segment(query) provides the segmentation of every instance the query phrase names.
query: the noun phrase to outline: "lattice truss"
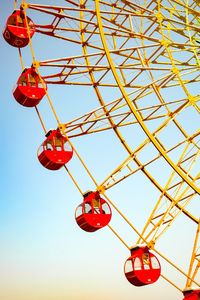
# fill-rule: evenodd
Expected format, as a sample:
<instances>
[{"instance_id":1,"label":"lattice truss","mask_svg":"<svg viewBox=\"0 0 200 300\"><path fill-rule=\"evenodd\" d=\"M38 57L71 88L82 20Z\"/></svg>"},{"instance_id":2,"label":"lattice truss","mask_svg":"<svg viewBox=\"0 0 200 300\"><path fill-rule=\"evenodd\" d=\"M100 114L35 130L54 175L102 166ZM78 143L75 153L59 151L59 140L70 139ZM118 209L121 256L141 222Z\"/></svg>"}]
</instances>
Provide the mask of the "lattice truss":
<instances>
[{"instance_id":1,"label":"lattice truss","mask_svg":"<svg viewBox=\"0 0 200 300\"><path fill-rule=\"evenodd\" d=\"M38 70L48 85L84 86L93 89L100 106L72 120L67 116L66 121L61 123L58 118L58 125L67 137L74 148L76 137L83 140L88 136L110 131L118 138L125 154L124 159L119 160L116 156L116 167L110 170L103 180L96 182L76 150L75 153L93 182L95 187L106 197L116 211L139 236L136 243L146 244L155 251L168 263L186 278L186 288L200 286L198 278L200 261L199 236L199 209L192 209L192 203L197 204L199 200L200 158L199 102L200 68L199 48L200 40L200 6L199 1L184 0L143 0L130 1L120 0L112 1L88 0L64 1L62 6L57 6L23 3L29 16L32 11L38 14L39 22L35 24L37 33L48 36L50 40L60 39L72 49L70 56L45 60L37 60L34 53L34 38L31 47L34 65ZM143 230L139 232L135 227L107 195L106 191L119 186L132 175L134 183L134 176L138 173L144 174L157 189L160 194L149 216L145 221ZM189 271L181 269L164 256L156 247L156 243L172 224L180 214L193 224L194 245L191 249L191 261L189 265ZM164 278L181 290L185 288L162 274ZM115 229L110 226L111 230L120 238L127 247L131 247L125 239L121 238ZM161 175L163 167L167 173L167 179L163 180ZM72 177L78 188L82 192L81 185ZM161 172L156 171L156 166L160 168ZM132 131L136 142L133 143ZM72 176L69 170L67 165L66 170Z\"/></svg>"}]
</instances>

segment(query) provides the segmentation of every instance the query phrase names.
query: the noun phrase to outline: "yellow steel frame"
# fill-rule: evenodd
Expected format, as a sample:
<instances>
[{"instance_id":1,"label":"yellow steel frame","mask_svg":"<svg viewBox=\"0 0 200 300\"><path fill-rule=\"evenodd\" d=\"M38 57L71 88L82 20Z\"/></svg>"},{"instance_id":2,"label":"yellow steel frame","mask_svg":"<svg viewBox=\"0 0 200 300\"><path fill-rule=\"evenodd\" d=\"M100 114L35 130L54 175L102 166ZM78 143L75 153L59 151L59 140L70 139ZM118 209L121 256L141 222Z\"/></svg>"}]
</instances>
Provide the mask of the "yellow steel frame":
<instances>
[{"instance_id":1,"label":"yellow steel frame","mask_svg":"<svg viewBox=\"0 0 200 300\"><path fill-rule=\"evenodd\" d=\"M86 114L68 122L62 123L58 116L49 94L46 89L47 99L59 127L73 149L76 157L80 162L95 186L111 204L113 208L138 235L138 243L145 243L167 262L187 278L185 287L190 289L193 285L200 286L196 279L199 271L199 219L186 208L191 201L199 195L200 190L198 184L200 173L193 174L197 161L199 162L200 147L198 137L200 133L199 129L189 135L178 117L186 110L191 107L199 113L198 103L200 96L190 91L190 83L198 84L200 80L199 70L200 66L196 39L199 29L197 21L200 16L199 4L194 1L169 0L165 2L160 0L153 0L148 3L144 0L142 4L126 0L121 0L116 2L96 0L80 0L79 4L70 0L66 0L67 6L54 6L35 4L29 4L23 0L22 5L25 11L29 8L45 14L52 15L53 19L48 31L43 25L37 25L37 32L61 39L66 42L82 45L82 54L42 61L37 61L35 55L32 41L29 34L31 54L33 63L42 81L39 68L59 68L60 72L43 76L48 84L58 84L88 86L92 86L100 103L100 107ZM135 173L142 171L161 193L159 198L142 231L140 233L135 226L106 194L106 190L111 188ZM128 155L106 178L102 183L98 183L71 141L73 138L111 129L114 131ZM185 272L161 253L155 246L156 242L167 230L182 212L197 226L197 230L188 273ZM147 137L136 149L132 149L119 129L128 126L135 126L139 124ZM165 187L148 171L148 167L153 164L163 157L171 169L171 173ZM181 133L182 137L176 144L170 147L160 139L160 135L170 124L174 124L175 128ZM101 93L101 88L116 88L120 90L121 96L107 104ZM162 90L178 87L185 93L179 98L171 101L162 95ZM153 145L155 149L155 154L144 162L139 157L149 145ZM65 165L65 170L72 179L81 194L83 194L82 189L70 170ZM113 227L109 225L110 229L129 250L132 246L127 243ZM153 96L156 102L150 105L140 106L141 101ZM183 49L188 54L186 62L177 56L177 52ZM170 153L179 149L179 158L177 163L170 158ZM149 121L160 121L155 130L150 130L148 125ZM35 107L38 116L45 133L46 129L39 108ZM74 28L61 25L62 18L74 23ZM181 287L162 274L163 278L181 291ZM147 82L139 82L137 78L146 73ZM80 35L79 39L66 36L68 32ZM173 39L173 33L181 36L181 43ZM129 45L129 41L135 39L141 42L136 45ZM20 48L19 53L22 68L25 68ZM17 8L17 1L14 1L14 7ZM88 5L94 2L94 8ZM71 12L77 13L76 17ZM143 20L147 20L148 26ZM96 36L97 42L93 40Z\"/></svg>"},{"instance_id":2,"label":"yellow steel frame","mask_svg":"<svg viewBox=\"0 0 200 300\"><path fill-rule=\"evenodd\" d=\"M199 221L194 242L194 245L191 257L190 265L189 266L188 274L191 279L188 278L186 284L186 289L191 289L194 287L193 283L193 279L198 277L196 276L199 275L200 267L199 269L200 261L200 221Z\"/></svg>"}]
</instances>

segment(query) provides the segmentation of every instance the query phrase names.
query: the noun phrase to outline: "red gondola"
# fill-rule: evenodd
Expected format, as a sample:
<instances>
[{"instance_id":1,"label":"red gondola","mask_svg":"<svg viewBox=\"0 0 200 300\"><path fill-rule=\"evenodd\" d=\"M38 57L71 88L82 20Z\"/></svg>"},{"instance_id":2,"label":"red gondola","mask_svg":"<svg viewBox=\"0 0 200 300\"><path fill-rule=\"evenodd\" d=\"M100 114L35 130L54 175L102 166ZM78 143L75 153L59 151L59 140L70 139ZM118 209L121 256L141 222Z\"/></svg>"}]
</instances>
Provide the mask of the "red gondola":
<instances>
[{"instance_id":1,"label":"red gondola","mask_svg":"<svg viewBox=\"0 0 200 300\"><path fill-rule=\"evenodd\" d=\"M50 130L46 135L46 139L40 147L38 151L38 158L41 164L46 168L50 170L57 170L61 168L63 166L72 158L73 152L73 151L69 145L66 138L61 134L59 129L55 130Z\"/></svg>"},{"instance_id":2,"label":"red gondola","mask_svg":"<svg viewBox=\"0 0 200 300\"><path fill-rule=\"evenodd\" d=\"M195 289L197 290L187 290L183 291L184 298L182 299L185 300L200 300L200 289Z\"/></svg>"},{"instance_id":3,"label":"red gondola","mask_svg":"<svg viewBox=\"0 0 200 300\"><path fill-rule=\"evenodd\" d=\"M158 280L159 277L161 272L161 267L159 262L157 258L149 251L148 247L144 246L137 246L131 250L131 256L126 260L124 268L124 272L127 279L130 283L136 286L141 286L151 284Z\"/></svg>"},{"instance_id":4,"label":"red gondola","mask_svg":"<svg viewBox=\"0 0 200 300\"><path fill-rule=\"evenodd\" d=\"M39 104L39 103L44 96L47 88L45 82L42 83L40 78L35 69L35 68L31 67L33 68L28 68L24 69L17 82L17 85L13 92L13 95L17 102L22 105L28 107L33 107Z\"/></svg>"},{"instance_id":5,"label":"red gondola","mask_svg":"<svg viewBox=\"0 0 200 300\"><path fill-rule=\"evenodd\" d=\"M96 231L101 228L105 227L110 222L112 213L111 214L111 209L107 202L102 198L101 198L99 193L98 191L94 192L90 191L91 192L87 192L84 196L84 201L77 208L75 214L76 221L80 228L88 232L92 232Z\"/></svg>"},{"instance_id":6,"label":"red gondola","mask_svg":"<svg viewBox=\"0 0 200 300\"><path fill-rule=\"evenodd\" d=\"M29 40L28 27L29 29L30 37L34 36L35 30L35 26L31 19L27 17L28 28L27 29L25 16L23 10L15 10L9 17L7 20L5 28L3 32L3 36L6 41L12 46L20 48L24 47L29 44Z\"/></svg>"}]
</instances>

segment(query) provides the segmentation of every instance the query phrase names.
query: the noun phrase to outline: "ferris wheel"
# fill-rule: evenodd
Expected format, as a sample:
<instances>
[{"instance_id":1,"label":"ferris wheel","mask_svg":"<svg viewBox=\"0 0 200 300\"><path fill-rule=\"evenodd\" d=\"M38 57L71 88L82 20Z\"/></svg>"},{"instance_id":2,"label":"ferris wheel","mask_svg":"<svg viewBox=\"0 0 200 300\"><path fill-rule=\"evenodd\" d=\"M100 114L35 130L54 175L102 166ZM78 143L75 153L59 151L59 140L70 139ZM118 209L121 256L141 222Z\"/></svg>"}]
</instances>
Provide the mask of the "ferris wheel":
<instances>
[{"instance_id":1,"label":"ferris wheel","mask_svg":"<svg viewBox=\"0 0 200 300\"><path fill-rule=\"evenodd\" d=\"M79 227L86 232L94 232L108 226L112 232L127 249L127 256L124 262L124 275L133 286L142 286L153 284L161 277L182 293L185 300L198 300L200 296L200 223L199 219L200 141L199 117L200 51L200 2L193 0L113 0L103 1L99 0L59 1L46 4L41 0L39 4L29 3L25 1L14 1L14 10L8 18L3 33L4 39L19 52L19 57L22 69L19 73L13 95L16 101L29 109L35 109L44 133L44 141L39 141L38 159L42 166L52 171L64 168L81 194L81 202L75 210L75 219ZM67 112L68 106L64 100L58 104L52 97L51 87L58 89L65 88L65 94L73 87L92 95L92 100L86 106L87 99L81 99L80 108L72 98L72 116ZM163 251L162 244L170 245L176 242L172 237L179 226L182 232L189 230L190 239L185 241L189 252L182 267L172 258L180 255L175 246L172 255ZM56 127L52 129L46 128L46 106L52 113ZM132 212L137 205L141 210L141 229L137 223L137 216ZM41 54L39 46L45 40L45 50ZM180 247L184 247L183 241L178 236L177 241ZM168 268L176 274L172 279L168 274ZM142 195L147 199L137 199ZM170 231L172 239L167 236ZM175 279L181 277L182 281ZM152 190L152 196L148 193Z\"/></svg>"}]
</instances>

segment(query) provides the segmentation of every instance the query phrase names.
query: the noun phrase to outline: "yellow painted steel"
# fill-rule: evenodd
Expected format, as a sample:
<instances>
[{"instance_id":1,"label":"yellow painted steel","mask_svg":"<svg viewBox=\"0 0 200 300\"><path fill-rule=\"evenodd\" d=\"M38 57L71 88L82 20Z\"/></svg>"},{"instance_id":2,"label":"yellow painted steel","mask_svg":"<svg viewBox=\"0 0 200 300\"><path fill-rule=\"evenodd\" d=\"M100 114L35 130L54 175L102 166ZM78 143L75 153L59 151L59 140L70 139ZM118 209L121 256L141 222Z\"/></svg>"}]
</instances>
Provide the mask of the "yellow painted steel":
<instances>
[{"instance_id":1,"label":"yellow painted steel","mask_svg":"<svg viewBox=\"0 0 200 300\"><path fill-rule=\"evenodd\" d=\"M160 228L166 221L165 221L170 214L171 219L167 226L169 227L175 220L180 213L184 210L185 206L189 204L190 200L191 201L195 194L192 194L192 196L187 198L187 202L183 205L181 205L179 212L175 214L172 214L171 211L182 199L189 189L188 185L179 195L179 191L180 191L184 184L183 180L177 187L175 194L173 197L174 199L171 203L170 205L164 212L159 220L153 227L146 236L145 238L147 239L152 235L153 231L155 232L152 238L151 239L154 243L163 235L167 228L166 226L158 235L158 232ZM176 174L175 172L172 172L164 189L150 216L146 223L142 232L142 236L144 236L146 231L149 226L153 224L153 220L156 218L155 214L158 210L162 202L161 202L163 198L164 193L167 192L168 189L170 185ZM186 146L179 159L179 163L182 161L190 145L190 143L189 142ZM189 173L194 165L196 160L194 157L191 164L188 169L188 173ZM139 239L137 243L140 243L140 239ZM200 173L196 176L197 179ZM200 150L198 154L199 156L200 154Z\"/></svg>"},{"instance_id":2,"label":"yellow painted steel","mask_svg":"<svg viewBox=\"0 0 200 300\"><path fill-rule=\"evenodd\" d=\"M116 133L117 135L120 139L123 145L128 151L130 154L131 152L131 150L125 142L118 129L113 123L111 117L110 118L108 112L105 112L108 118L111 123L111 125ZM85 41L84 37L84 33L82 25L81 26L80 31L81 33L83 48L86 61L88 68L90 66L88 58L88 55ZM95 84L94 75L93 77L92 72L89 72L90 77L92 82L93 82L94 88L96 92L96 94L102 106L105 107L105 105L101 96L96 85ZM139 168L140 169L150 178L151 176L144 169L142 165L140 165ZM103 191L104 189L105 188L101 184L98 189ZM158 183L156 183L151 177L151 179L156 186L158 187ZM83 18L83 13L81 10L80 15L81 13L81 18ZM180 208L181 212L182 210L186 211L185 210L184 208ZM163 125L162 126L163 129L167 122L166 120L166 123ZM167 119L170 120L171 120L171 118ZM162 190L162 188L159 189ZM188 214L187 211L186 214ZM137 162L138 164L138 159ZM191 217L193 218L192 215Z\"/></svg>"},{"instance_id":3,"label":"yellow painted steel","mask_svg":"<svg viewBox=\"0 0 200 300\"><path fill-rule=\"evenodd\" d=\"M161 257L168 263L181 273L183 275L187 278L188 278L199 287L200 285L200 283L193 279L185 272L174 263L170 260L164 255L159 251L157 249L153 248L154 252L158 254Z\"/></svg>"},{"instance_id":4,"label":"yellow painted steel","mask_svg":"<svg viewBox=\"0 0 200 300\"><path fill-rule=\"evenodd\" d=\"M52 110L58 124L60 124L60 121L57 114L52 102L52 101L48 92L46 88L46 86L42 77L40 74L39 69L39 64L36 59L33 46L32 41L30 34L30 28L29 28L27 19L26 10L28 7L28 5L25 0L22 1L22 6L24 11L26 27L27 29L29 40L30 49L32 58L32 64L33 66L36 70L41 82L42 82L42 85L45 90L45 93L47 98L49 102L49 104ZM39 118L42 126L45 131L45 129L44 124L40 116ZM39 114L39 112L40 111L36 110L37 114Z\"/></svg>"},{"instance_id":5,"label":"yellow painted steel","mask_svg":"<svg viewBox=\"0 0 200 300\"><path fill-rule=\"evenodd\" d=\"M156 16L160 27L162 38L161 43L165 48L171 61L172 71L176 76L177 77L181 87L182 87L188 99L188 105L193 105L197 110L200 114L200 109L196 103L197 100L199 100L199 96L197 99L192 95L189 92L180 75L179 69L176 66L176 64L173 58L172 54L169 49L169 43L165 38L165 37L162 24L163 18L161 11L161 0L158 0L158 12ZM189 33L189 39L192 44L193 44L193 41L191 39L190 33L188 29L189 24L188 21L188 11L189 7L187 2L187 5L185 6L186 12L186 19L187 29ZM198 60L198 58L195 48L193 47L192 49L194 53L196 59ZM195 190L200 194L200 189ZM199 64L199 60L198 62L198 66L200 66Z\"/></svg>"},{"instance_id":6,"label":"yellow painted steel","mask_svg":"<svg viewBox=\"0 0 200 300\"><path fill-rule=\"evenodd\" d=\"M20 47L18 50L19 51L20 63L22 68L22 72L25 68L25 67L22 56L21 49Z\"/></svg>"},{"instance_id":7,"label":"yellow painted steel","mask_svg":"<svg viewBox=\"0 0 200 300\"><path fill-rule=\"evenodd\" d=\"M47 131L43 121L40 113L36 105L35 108L35 109L38 116L40 122L45 133L46 135Z\"/></svg>"},{"instance_id":8,"label":"yellow painted steel","mask_svg":"<svg viewBox=\"0 0 200 300\"><path fill-rule=\"evenodd\" d=\"M69 175L72 180L80 193L82 196L84 194L77 182L72 174L66 166L66 164L64 167L66 171Z\"/></svg>"},{"instance_id":9,"label":"yellow painted steel","mask_svg":"<svg viewBox=\"0 0 200 300\"><path fill-rule=\"evenodd\" d=\"M181 292L182 292L182 289L172 281L170 279L169 281L169 277L168 279L165 275L161 274L161 277L171 284L173 286L178 290Z\"/></svg>"},{"instance_id":10,"label":"yellow painted steel","mask_svg":"<svg viewBox=\"0 0 200 300\"><path fill-rule=\"evenodd\" d=\"M200 270L200 259L199 261L200 253L200 219L198 225L194 242L194 244L192 252L191 259L188 272L188 277L186 283L186 289L191 288L192 288L193 284L193 280L197 277L197 275ZM196 266L195 264L196 261Z\"/></svg>"},{"instance_id":11,"label":"yellow painted steel","mask_svg":"<svg viewBox=\"0 0 200 300\"><path fill-rule=\"evenodd\" d=\"M25 10L28 6L28 5L25 0L24 0L22 5L23 5L24 12L26 21L27 30L29 38L29 42L31 51L33 65L37 71L38 74L41 81L47 97L48 101L56 120L58 124L58 129L59 127L62 133L67 139L74 152L77 156L83 166L88 174L95 184L97 187L98 185L95 179L84 162L82 158L75 148L71 141L70 141L68 137L63 130L63 126L61 122L60 121L49 94L46 88L46 86L42 77L40 74L39 69L39 64L36 59L33 47L32 42L30 35L30 30L28 24L27 18ZM37 111L40 121L44 130L46 131L44 124L40 115L38 109L35 111ZM65 169L73 180L74 184L75 182L77 187L78 187L78 184L72 176L70 172L69 172L67 168L65 168ZM80 187L79 190L80 192Z\"/></svg>"},{"instance_id":12,"label":"yellow painted steel","mask_svg":"<svg viewBox=\"0 0 200 300\"><path fill-rule=\"evenodd\" d=\"M195 182L198 178L199 174L194 178L191 171L194 166L200 151L195 152L191 157L187 156L191 144L199 150L198 142L194 139L200 134L197 132L190 136L176 118L185 109L192 105L199 113L198 101L200 97L192 95L187 88L187 82L182 79L180 66L181 62L173 58L173 52L170 48L171 32L177 30L170 21L176 16L181 17L176 5L182 5L186 15L186 27L192 52L199 68L197 48L189 29L197 28L189 22L189 13L197 13L194 9L189 7L189 1L183 2L176 0L173 7L169 9L170 18L166 19L167 25L163 25L162 4L160 0L156 1L157 5L157 11L154 15L150 15L150 10L146 9L146 16L152 23L152 27L157 21L162 39L142 34L144 27L144 15L142 11L147 4L146 0L140 12L136 12L136 16L140 17L139 32L133 34L134 26L131 15L134 3L124 0L124 10L117 11L117 1L114 6L105 1L95 0L95 10L86 8L85 0L80 0L80 5L72 1L69 2L76 8L68 7L68 11L75 11L79 13L78 17L67 15L65 16L80 25L79 30L65 27L61 30L65 31L80 32L80 40L76 40L55 34L54 36L69 42L82 45L83 55L75 56L65 59L66 64L62 63L63 58L41 62L36 60L27 20L26 21L33 64L39 75L45 89L45 85L39 72L39 66L54 66L70 70L62 74L65 84L84 85L92 85L100 104L100 108L87 116L80 118L80 123L70 122L74 129L79 128L81 132L83 126L90 122L96 123L103 118L107 119L108 127L102 127L99 131L107 130L109 127L113 130L124 148L128 154L128 158L117 167L103 182L99 184L74 146L69 135L70 125L61 123L47 91L46 95L51 109L61 131L65 135L79 160L94 184L115 210L139 237L137 242L146 244L172 266L187 278L186 286L191 288L192 284L200 285L195 278L199 269L199 264L194 268L194 264L197 259L197 241L199 237L199 227L198 227L188 275L156 249L155 243L181 212L196 224L200 221L184 208L200 190ZM139 171L143 172L152 183L157 187L161 194L142 232L139 231L136 227L106 194L106 190L131 175ZM124 126L129 124L139 124L148 138L133 151L120 132L120 123ZM164 188L145 168L157 159L163 157L173 170ZM186 100L182 99L173 101L174 104L183 102L173 113L170 108L170 102L164 100L159 89L166 84L170 86L180 86L186 95ZM158 138L158 134L166 128L171 121L185 138L170 149ZM159 62L156 67L151 67L146 51L147 47L152 47L153 43L156 47L160 42L160 47L153 51L152 56L159 56L159 48L164 48L170 60L171 67L166 67L164 60ZM111 107L105 103L100 91L100 87L119 87L122 96ZM138 155L149 143L153 143L159 154L144 164L138 159ZM134 37L141 38L141 45L132 49L125 49L126 41L118 48L118 38L126 36L128 31L129 38ZM137 105L137 100L153 93L155 94L160 104L140 109ZM43 12L45 12L55 7L47 5L27 4L25 0L21 2L25 12L28 7ZM151 82L145 86L134 86L134 81L144 70ZM177 163L173 162L168 153L186 143ZM154 132L150 132L146 124L146 120L153 120L165 118ZM79 75L83 76L87 74L91 82L69 81L70 76ZM135 100L131 100L133 93L128 94L126 88L131 84L140 91ZM163 197L167 198L168 205L161 215L156 214ZM83 193L79 184L69 169L65 166L66 171L82 196ZM116 65L111 54L119 54L125 59L121 65ZM114 81L110 83L100 83L110 70L114 77ZM158 80L154 79L153 74L154 70L170 72ZM127 168L128 172L126 176L115 182L114 178L123 168ZM124 70L137 70L137 74L128 82ZM60 21L59 14L63 17L65 8L56 6L57 27ZM110 224L110 229L123 244L129 249L128 244ZM102 45L93 45L90 39L93 35L100 36ZM44 123L37 107L35 108L44 131L47 132ZM153 229L146 233L148 227L156 217L158 220ZM134 116L134 120L123 124L129 113ZM162 277L179 290L182 289L162 274ZM134 53L138 53L134 63L124 63L133 57ZM96 82L95 75L99 71L104 73ZM129 164L130 160L136 163L136 169L131 168ZM173 185L175 176L180 176L181 180ZM115 34L111 34L116 23L119 27ZM119 111L125 107L130 111L125 114ZM99 51L95 53L88 52L88 47ZM118 123L114 117L113 111L117 112L115 116L121 118ZM111 49L107 46L110 36L112 41ZM145 37L152 45L146 46L144 41ZM112 177L112 184L106 186L106 182ZM128 21L131 33L127 29L124 24ZM122 23L118 23L116 19L123 16ZM19 50L20 59L23 69L23 58ZM189 168L180 166L186 162L189 164ZM170 211L176 206L177 210L173 215ZM146 108L149 112L147 116L142 115ZM185 22L175 20L181 27ZM99 64L106 57L108 63ZM84 59L85 64L80 65L79 59ZM91 63L92 58L97 58L96 64ZM186 194L191 188L194 192ZM84 17L91 14L90 19ZM188 74L192 74L192 70L188 70ZM167 109L163 114L162 108ZM171 187L175 192L170 193ZM172 78L177 80L171 83ZM100 10L101 3L104 8ZM107 6L111 10L105 10ZM93 119L88 120L92 115ZM198 82L198 78L193 81ZM163 228L163 224L168 224ZM170 215L171 219L167 219Z\"/></svg>"},{"instance_id":13,"label":"yellow painted steel","mask_svg":"<svg viewBox=\"0 0 200 300\"><path fill-rule=\"evenodd\" d=\"M18 9L17 8L17 0L14 0L14 10Z\"/></svg>"},{"instance_id":14,"label":"yellow painted steel","mask_svg":"<svg viewBox=\"0 0 200 300\"><path fill-rule=\"evenodd\" d=\"M121 238L121 237L112 226L108 224L107 226L109 227L109 228L113 233L125 246L129 251L130 249L130 248L126 242L125 243L124 239Z\"/></svg>"},{"instance_id":15,"label":"yellow painted steel","mask_svg":"<svg viewBox=\"0 0 200 300\"><path fill-rule=\"evenodd\" d=\"M102 41L108 61L116 81L123 96L135 117L142 128L148 137L169 164L184 181L187 182L190 187L199 194L200 194L200 189L182 172L180 168L177 167L171 159L167 156L165 152L156 139L151 133L146 126L130 100L126 92L121 83L121 81L118 75L111 57L107 44L105 36L101 17L99 0L96 0L96 10L98 23L101 37ZM182 84L182 80L178 77L182 86L183 86L185 90L185 86ZM171 56L170 52L169 55Z\"/></svg>"},{"instance_id":16,"label":"yellow painted steel","mask_svg":"<svg viewBox=\"0 0 200 300\"><path fill-rule=\"evenodd\" d=\"M186 0L186 5L185 9L186 13L186 20L187 30L189 38L190 43L193 44L194 44L194 40L193 40L191 35L190 32L190 24L188 14L189 16L189 9L190 5L189 4L189 0ZM195 46L195 44L192 48L192 50L194 53L195 58L198 66L200 67L200 60L198 56L197 49Z\"/></svg>"}]
</instances>

